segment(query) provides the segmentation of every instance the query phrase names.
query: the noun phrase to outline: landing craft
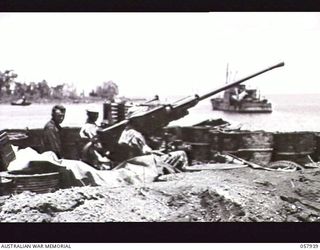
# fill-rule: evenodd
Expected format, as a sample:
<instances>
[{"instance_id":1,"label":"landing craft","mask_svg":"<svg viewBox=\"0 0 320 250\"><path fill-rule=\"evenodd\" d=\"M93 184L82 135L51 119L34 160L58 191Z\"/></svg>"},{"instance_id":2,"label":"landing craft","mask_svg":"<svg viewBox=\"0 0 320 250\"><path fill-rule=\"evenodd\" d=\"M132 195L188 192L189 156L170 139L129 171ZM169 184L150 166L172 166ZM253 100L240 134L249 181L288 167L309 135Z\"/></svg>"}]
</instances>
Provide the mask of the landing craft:
<instances>
[{"instance_id":1,"label":"landing craft","mask_svg":"<svg viewBox=\"0 0 320 250\"><path fill-rule=\"evenodd\" d=\"M272 104L266 99L260 97L260 93L257 93L257 89L251 89L247 88L245 84L240 84L224 91L223 97L214 98L210 99L212 106L212 110L219 110L227 112L246 113L272 113ZM226 84L228 84L230 75L229 68L227 64L226 75Z\"/></svg>"},{"instance_id":2,"label":"landing craft","mask_svg":"<svg viewBox=\"0 0 320 250\"><path fill-rule=\"evenodd\" d=\"M246 85L242 84L238 86L224 91L223 98L213 98L210 100L212 105L212 110L219 110L228 112L247 113L272 113L272 104L266 99L261 98L257 93L257 89L246 89Z\"/></svg>"}]
</instances>

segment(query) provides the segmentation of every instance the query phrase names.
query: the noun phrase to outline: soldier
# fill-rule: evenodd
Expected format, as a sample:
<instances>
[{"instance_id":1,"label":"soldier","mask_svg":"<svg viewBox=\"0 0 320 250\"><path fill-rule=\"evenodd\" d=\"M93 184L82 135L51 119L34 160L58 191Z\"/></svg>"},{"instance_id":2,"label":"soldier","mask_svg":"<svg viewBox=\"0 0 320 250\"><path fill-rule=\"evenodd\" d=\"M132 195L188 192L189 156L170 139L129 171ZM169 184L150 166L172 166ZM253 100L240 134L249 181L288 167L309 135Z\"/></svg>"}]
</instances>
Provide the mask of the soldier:
<instances>
[{"instance_id":1,"label":"soldier","mask_svg":"<svg viewBox=\"0 0 320 250\"><path fill-rule=\"evenodd\" d=\"M92 109L87 109L87 120L85 124L83 126L80 131L80 137L83 138L88 138L90 139L96 136L98 127L96 123L97 119L98 119L99 113L97 110L90 108Z\"/></svg>"},{"instance_id":2,"label":"soldier","mask_svg":"<svg viewBox=\"0 0 320 250\"><path fill-rule=\"evenodd\" d=\"M148 155L152 154L157 156L159 160L160 165L168 164L176 171L184 170L184 168L188 165L188 161L187 156L185 152L181 150L168 153L164 153L158 150L153 150L148 146L144 137L138 130L137 126L135 126L130 120L128 124L122 133L117 143L123 147L121 147L124 158L129 159L137 156Z\"/></svg>"},{"instance_id":3,"label":"soldier","mask_svg":"<svg viewBox=\"0 0 320 250\"><path fill-rule=\"evenodd\" d=\"M86 163L98 170L107 170L111 169L112 163L108 158L107 155L108 152L105 152L101 144L97 138L98 137L93 137L84 147L81 154L81 160Z\"/></svg>"},{"instance_id":4,"label":"soldier","mask_svg":"<svg viewBox=\"0 0 320 250\"><path fill-rule=\"evenodd\" d=\"M64 106L60 105L56 105L52 108L51 119L46 125L45 124L43 135L43 140L45 151L53 151L60 159L62 156L62 150L61 135L61 131L62 129L60 125L63 121L65 117L65 114L66 110Z\"/></svg>"},{"instance_id":5,"label":"soldier","mask_svg":"<svg viewBox=\"0 0 320 250\"><path fill-rule=\"evenodd\" d=\"M80 137L89 139L90 141L86 144L82 150L81 156L81 160L99 170L107 170L111 168L111 161L107 158L106 153L103 149L101 144L98 139L97 136L98 125L96 124L97 118L98 120L99 112L95 109L91 108L87 110L87 121L83 126L80 131Z\"/></svg>"}]
</instances>

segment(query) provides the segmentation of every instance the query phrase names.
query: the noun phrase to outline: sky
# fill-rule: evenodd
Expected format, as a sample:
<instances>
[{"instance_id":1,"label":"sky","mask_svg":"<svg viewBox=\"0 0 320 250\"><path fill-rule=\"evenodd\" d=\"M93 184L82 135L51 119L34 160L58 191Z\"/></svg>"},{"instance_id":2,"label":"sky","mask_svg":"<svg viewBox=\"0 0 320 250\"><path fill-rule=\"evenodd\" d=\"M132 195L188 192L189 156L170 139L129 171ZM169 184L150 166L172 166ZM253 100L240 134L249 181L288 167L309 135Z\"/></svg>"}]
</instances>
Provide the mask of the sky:
<instances>
[{"instance_id":1,"label":"sky","mask_svg":"<svg viewBox=\"0 0 320 250\"><path fill-rule=\"evenodd\" d=\"M21 82L38 82L45 79L51 86L63 83L74 84L79 91L83 90L87 93L103 82L111 80L118 84L120 96L153 96L157 94L161 96L203 94L223 85L226 80L226 66L230 70L229 81L237 80L284 61L286 65L273 70L246 82L251 87L258 87L262 94L289 94L320 93L320 13L305 12L209 12L207 13L0 13L0 29L2 33L0 41L1 54L0 59L0 70L13 69L19 76L17 80Z\"/></svg>"}]
</instances>

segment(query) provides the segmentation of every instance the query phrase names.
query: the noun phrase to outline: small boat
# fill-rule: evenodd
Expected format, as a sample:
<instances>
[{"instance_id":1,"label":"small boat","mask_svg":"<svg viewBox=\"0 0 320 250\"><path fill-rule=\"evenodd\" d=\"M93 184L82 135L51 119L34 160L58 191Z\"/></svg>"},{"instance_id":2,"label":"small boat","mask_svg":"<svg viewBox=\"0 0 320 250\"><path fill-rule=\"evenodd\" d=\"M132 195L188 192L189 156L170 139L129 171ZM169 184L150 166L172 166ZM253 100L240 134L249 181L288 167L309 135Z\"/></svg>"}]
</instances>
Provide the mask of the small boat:
<instances>
[{"instance_id":1,"label":"small boat","mask_svg":"<svg viewBox=\"0 0 320 250\"><path fill-rule=\"evenodd\" d=\"M257 89L247 89L245 85L238 85L240 86L229 89L224 92L223 98L211 98L212 110L218 110L231 112L244 113L272 113L272 104L266 99L260 98L257 94Z\"/></svg>"},{"instance_id":2,"label":"small boat","mask_svg":"<svg viewBox=\"0 0 320 250\"><path fill-rule=\"evenodd\" d=\"M223 97L213 98L210 100L212 105L212 110L219 110L228 112L245 113L272 113L272 104L266 99L260 97L260 93L258 94L256 89L248 89L244 83L239 85L228 89L224 91ZM226 85L229 81L229 73L230 75L229 69L227 64L226 77Z\"/></svg>"},{"instance_id":3,"label":"small boat","mask_svg":"<svg viewBox=\"0 0 320 250\"><path fill-rule=\"evenodd\" d=\"M26 106L31 105L31 102L25 100L27 99L23 98L21 99L20 99L16 101L11 102L11 105L22 106Z\"/></svg>"},{"instance_id":4,"label":"small boat","mask_svg":"<svg viewBox=\"0 0 320 250\"><path fill-rule=\"evenodd\" d=\"M11 102L11 105L22 106L26 106L31 105L31 102L26 101L26 102L21 103L15 102Z\"/></svg>"}]
</instances>

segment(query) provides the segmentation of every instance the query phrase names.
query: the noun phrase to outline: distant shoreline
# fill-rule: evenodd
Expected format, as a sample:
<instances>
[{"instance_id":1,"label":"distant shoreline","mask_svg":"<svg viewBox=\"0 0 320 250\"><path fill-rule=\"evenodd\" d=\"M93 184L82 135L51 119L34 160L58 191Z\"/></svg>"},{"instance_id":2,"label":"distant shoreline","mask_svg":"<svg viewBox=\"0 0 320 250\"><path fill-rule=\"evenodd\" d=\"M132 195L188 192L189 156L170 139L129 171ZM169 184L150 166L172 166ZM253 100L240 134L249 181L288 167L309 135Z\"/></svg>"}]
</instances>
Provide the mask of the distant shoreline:
<instances>
[{"instance_id":1,"label":"distant shoreline","mask_svg":"<svg viewBox=\"0 0 320 250\"><path fill-rule=\"evenodd\" d=\"M63 98L59 99L55 98L27 98L26 100L29 102L36 104L52 104L59 103L72 104L99 103L103 103L107 101L103 98L99 97L83 97L81 98L74 98L76 99L68 98ZM13 102L19 100L20 98L5 97L3 98L4 97L0 98L0 105L5 104L9 105ZM121 97L120 100L123 101L127 102L136 101L144 101L147 99L143 98L127 98Z\"/></svg>"},{"instance_id":2,"label":"distant shoreline","mask_svg":"<svg viewBox=\"0 0 320 250\"><path fill-rule=\"evenodd\" d=\"M47 104L60 102L69 103L77 103L96 102L104 102L104 100L100 98L99 99L97 98L86 97L84 98L73 99L69 98L60 98L62 99L54 98L26 98L26 101L33 103L40 104L44 104L49 103ZM15 101L19 100L21 98L13 97L1 97L0 100L0 104L10 104Z\"/></svg>"}]
</instances>

